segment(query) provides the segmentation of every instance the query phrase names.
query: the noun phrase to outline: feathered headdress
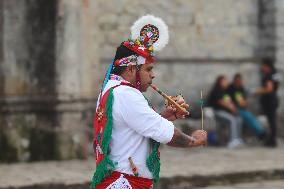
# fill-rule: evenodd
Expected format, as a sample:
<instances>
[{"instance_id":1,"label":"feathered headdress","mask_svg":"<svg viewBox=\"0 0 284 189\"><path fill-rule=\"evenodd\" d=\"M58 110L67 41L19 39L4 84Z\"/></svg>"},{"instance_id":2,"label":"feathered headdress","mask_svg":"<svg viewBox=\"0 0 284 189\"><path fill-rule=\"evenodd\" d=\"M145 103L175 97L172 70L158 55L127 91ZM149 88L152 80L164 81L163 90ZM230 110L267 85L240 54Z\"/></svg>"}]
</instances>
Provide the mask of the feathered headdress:
<instances>
[{"instance_id":1,"label":"feathered headdress","mask_svg":"<svg viewBox=\"0 0 284 189\"><path fill-rule=\"evenodd\" d=\"M123 45L132 51L143 57L145 59L144 63L142 62L139 64L152 63L155 61L154 56L155 56L155 52L158 51L162 50L167 44L169 39L168 28L167 26L162 19L159 18L151 15L147 15L140 18L132 25L131 30L131 37L132 38L127 41L123 42Z\"/></svg>"},{"instance_id":2,"label":"feathered headdress","mask_svg":"<svg viewBox=\"0 0 284 189\"><path fill-rule=\"evenodd\" d=\"M149 47L153 46L153 50L158 51L162 50L167 44L169 39L168 28L167 26L161 18L155 17L151 15L146 15L137 20L132 26L131 29L131 38L133 41L141 39L141 42L145 44L148 48Z\"/></svg>"},{"instance_id":3,"label":"feathered headdress","mask_svg":"<svg viewBox=\"0 0 284 189\"><path fill-rule=\"evenodd\" d=\"M163 49L167 44L169 39L168 28L167 26L161 18L156 17L152 15L145 15L140 18L132 25L131 30L131 38L126 41L122 42L122 44L117 48L116 57L112 63L109 68L104 81L103 88L106 84L108 80L110 74L113 68L118 66L139 65L150 63L155 63L155 52ZM131 52L125 53L125 46Z\"/></svg>"}]
</instances>

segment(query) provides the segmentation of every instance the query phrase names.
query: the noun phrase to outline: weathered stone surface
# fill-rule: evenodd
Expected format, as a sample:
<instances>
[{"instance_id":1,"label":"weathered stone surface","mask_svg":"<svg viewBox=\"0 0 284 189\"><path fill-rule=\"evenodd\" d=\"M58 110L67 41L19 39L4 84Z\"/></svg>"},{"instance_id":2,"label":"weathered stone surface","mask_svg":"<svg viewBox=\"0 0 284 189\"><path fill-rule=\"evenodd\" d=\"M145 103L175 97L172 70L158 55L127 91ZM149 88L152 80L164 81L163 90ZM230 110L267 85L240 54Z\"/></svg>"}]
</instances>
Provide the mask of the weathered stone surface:
<instances>
[{"instance_id":1,"label":"weathered stone surface","mask_svg":"<svg viewBox=\"0 0 284 189\"><path fill-rule=\"evenodd\" d=\"M202 187L202 188L203 189L257 189L255 188L262 189L271 189L269 188L278 189L282 189L284 185L284 181L282 180L266 181L260 180L255 182L249 183L245 183L233 185L223 186L216 186ZM201 189L201 188L196 188L197 189Z\"/></svg>"},{"instance_id":2,"label":"weathered stone surface","mask_svg":"<svg viewBox=\"0 0 284 189\"><path fill-rule=\"evenodd\" d=\"M203 1L155 1L148 5L136 2L130 1L119 2L111 4L103 3L100 4L100 13L101 17L98 18L98 22L104 24L100 26L100 33L104 40L101 46L102 57L108 57L113 54L113 46L117 46L122 40L126 40L129 36L129 29L131 25L143 13L143 8L148 13L162 17L169 26L170 34L170 44L161 54L162 57L187 57L210 58L227 58L252 57L256 42L257 32L255 28L257 25L257 1L231 1L217 0L210 3ZM222 11L218 11L216 7L222 7ZM121 12L125 12L130 14L121 14Z\"/></svg>"},{"instance_id":3,"label":"weathered stone surface","mask_svg":"<svg viewBox=\"0 0 284 189\"><path fill-rule=\"evenodd\" d=\"M97 72L100 68L98 63L97 44L93 42L96 38L94 23L95 14L93 1L66 1L62 0L42 1L27 0L19 2L13 0L1 1L1 44L0 83L1 141L1 153L0 161L19 161L80 158L87 157L90 142L87 136L91 132L89 126L91 121L86 121L85 112L93 112L95 95L98 91L98 76ZM32 117L32 124L28 121Z\"/></svg>"}]
</instances>

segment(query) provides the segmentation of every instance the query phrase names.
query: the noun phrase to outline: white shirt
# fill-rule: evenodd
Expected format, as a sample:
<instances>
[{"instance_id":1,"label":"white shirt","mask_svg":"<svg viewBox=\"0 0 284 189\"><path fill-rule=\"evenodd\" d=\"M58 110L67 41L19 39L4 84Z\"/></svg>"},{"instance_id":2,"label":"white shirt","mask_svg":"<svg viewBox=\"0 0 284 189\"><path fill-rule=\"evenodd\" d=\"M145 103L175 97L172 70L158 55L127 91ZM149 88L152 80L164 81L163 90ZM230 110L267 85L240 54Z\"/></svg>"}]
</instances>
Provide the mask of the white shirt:
<instances>
[{"instance_id":1,"label":"white shirt","mask_svg":"<svg viewBox=\"0 0 284 189\"><path fill-rule=\"evenodd\" d=\"M113 121L112 136L111 136L109 157L113 162L117 163L116 170L120 172L133 175L128 158L131 157L138 170L139 176L152 179L152 173L147 169L146 160L151 151L150 138L161 143L167 143L171 141L174 133L174 127L173 123L163 118L151 108L146 100L140 91L132 87L123 85L118 87L113 90L113 94L114 98L112 111ZM110 88L119 84L122 81L113 80L109 80L103 92L103 94Z\"/></svg>"}]
</instances>

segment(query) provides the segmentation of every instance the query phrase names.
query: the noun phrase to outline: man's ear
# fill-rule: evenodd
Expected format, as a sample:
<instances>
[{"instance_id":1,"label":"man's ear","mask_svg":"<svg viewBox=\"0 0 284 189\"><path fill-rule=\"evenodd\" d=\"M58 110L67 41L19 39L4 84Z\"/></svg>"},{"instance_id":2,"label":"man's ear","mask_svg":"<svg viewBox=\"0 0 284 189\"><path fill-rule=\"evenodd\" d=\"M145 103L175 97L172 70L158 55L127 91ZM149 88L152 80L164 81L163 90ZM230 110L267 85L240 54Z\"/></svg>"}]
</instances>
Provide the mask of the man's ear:
<instances>
[{"instance_id":1,"label":"man's ear","mask_svg":"<svg viewBox=\"0 0 284 189\"><path fill-rule=\"evenodd\" d=\"M127 67L128 71L128 73L132 76L136 74L136 67L133 65L131 65Z\"/></svg>"}]
</instances>

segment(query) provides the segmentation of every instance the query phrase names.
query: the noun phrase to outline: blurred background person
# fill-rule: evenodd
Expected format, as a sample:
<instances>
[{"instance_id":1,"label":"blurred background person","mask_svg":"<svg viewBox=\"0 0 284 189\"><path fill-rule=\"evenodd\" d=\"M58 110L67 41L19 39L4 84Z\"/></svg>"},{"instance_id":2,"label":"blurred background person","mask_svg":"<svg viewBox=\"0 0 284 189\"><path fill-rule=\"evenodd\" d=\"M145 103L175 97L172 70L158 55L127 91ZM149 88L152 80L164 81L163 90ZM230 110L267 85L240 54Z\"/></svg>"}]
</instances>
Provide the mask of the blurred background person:
<instances>
[{"instance_id":1,"label":"blurred background person","mask_svg":"<svg viewBox=\"0 0 284 189\"><path fill-rule=\"evenodd\" d=\"M269 125L270 129L270 133L269 134L268 139L265 144L266 146L271 147L276 147L277 145L277 141L276 137L277 133L277 122L276 124L277 116L276 116L278 105L279 107L279 100L277 95L278 87L280 79L280 75L277 72L272 59L264 59L261 66L261 73L262 71L261 80L261 85L262 87L256 90L255 93L256 95L260 95L260 102L262 109L263 112L267 118Z\"/></svg>"},{"instance_id":2,"label":"blurred background person","mask_svg":"<svg viewBox=\"0 0 284 189\"><path fill-rule=\"evenodd\" d=\"M208 105L212 107L214 110L215 117L220 120L225 122L225 123L229 124L230 128L230 140L227 146L230 148L233 148L239 146L244 143L240 137L241 129L241 118L238 114L238 112L237 108L233 102L228 92L228 85L229 85L227 77L223 75L219 75L216 80L209 94L208 99Z\"/></svg>"},{"instance_id":3,"label":"blurred background person","mask_svg":"<svg viewBox=\"0 0 284 189\"><path fill-rule=\"evenodd\" d=\"M264 139L266 134L265 130L261 125L253 114L249 111L247 107L248 107L247 94L243 83L242 76L240 73L236 73L238 74L235 74L233 80L228 89L228 91L232 99L238 110L239 114L242 118L244 125L248 126L253 130L260 140Z\"/></svg>"}]
</instances>

